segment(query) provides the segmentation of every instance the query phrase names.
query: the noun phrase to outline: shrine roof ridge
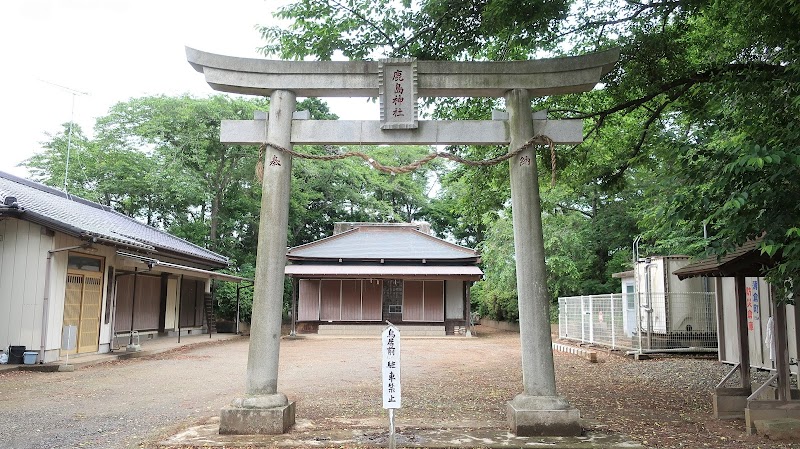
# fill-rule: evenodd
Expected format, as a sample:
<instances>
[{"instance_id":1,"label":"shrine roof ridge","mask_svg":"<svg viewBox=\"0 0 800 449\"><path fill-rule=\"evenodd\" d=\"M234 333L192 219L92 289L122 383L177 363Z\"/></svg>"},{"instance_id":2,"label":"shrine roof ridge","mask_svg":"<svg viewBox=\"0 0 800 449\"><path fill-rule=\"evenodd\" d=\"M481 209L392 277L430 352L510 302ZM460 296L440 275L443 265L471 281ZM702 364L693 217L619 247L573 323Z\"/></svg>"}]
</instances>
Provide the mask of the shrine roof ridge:
<instances>
[{"instance_id":1,"label":"shrine roof ridge","mask_svg":"<svg viewBox=\"0 0 800 449\"><path fill-rule=\"evenodd\" d=\"M619 58L619 49L614 49L585 55L520 61L438 61L418 60L419 97L449 97L468 96L501 97L509 90L518 88L530 90L531 95L553 95L589 91L596 85L602 76L610 71ZM216 90L233 93L267 96L274 90L289 90L302 97L377 97L379 93L378 77L380 61L290 61L235 57L216 54L186 47L187 61L199 72L204 74L208 84Z\"/></svg>"}]
</instances>

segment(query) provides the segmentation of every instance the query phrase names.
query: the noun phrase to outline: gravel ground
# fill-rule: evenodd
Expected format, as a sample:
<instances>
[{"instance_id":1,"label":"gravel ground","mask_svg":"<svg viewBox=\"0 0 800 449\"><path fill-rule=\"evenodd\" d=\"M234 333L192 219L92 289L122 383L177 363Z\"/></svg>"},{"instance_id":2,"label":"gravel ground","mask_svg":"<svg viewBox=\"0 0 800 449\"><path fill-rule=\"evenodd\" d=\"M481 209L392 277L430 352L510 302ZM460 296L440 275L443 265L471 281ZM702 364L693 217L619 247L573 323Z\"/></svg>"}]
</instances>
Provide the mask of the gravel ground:
<instances>
[{"instance_id":1,"label":"gravel ground","mask_svg":"<svg viewBox=\"0 0 800 449\"><path fill-rule=\"evenodd\" d=\"M93 365L68 373L7 372L0 375L0 448L143 448L176 431L219 414L219 409L243 392L248 340L237 339L177 350L157 356ZM709 359L665 358L638 362L602 353L598 364L571 355L555 353L558 388L579 409L593 431L624 434L648 447L782 448L800 446L774 443L760 436L745 436L743 420L717 421L712 416L709 393L729 368ZM518 334L481 330L480 337L471 339L407 339L403 341L403 407L397 415L398 427L506 427L505 403L522 390ZM318 426L341 427L343 422L358 426L384 426L386 417L380 403L379 340L312 338L282 341L279 390L297 402L298 419L310 419Z\"/></svg>"}]
</instances>

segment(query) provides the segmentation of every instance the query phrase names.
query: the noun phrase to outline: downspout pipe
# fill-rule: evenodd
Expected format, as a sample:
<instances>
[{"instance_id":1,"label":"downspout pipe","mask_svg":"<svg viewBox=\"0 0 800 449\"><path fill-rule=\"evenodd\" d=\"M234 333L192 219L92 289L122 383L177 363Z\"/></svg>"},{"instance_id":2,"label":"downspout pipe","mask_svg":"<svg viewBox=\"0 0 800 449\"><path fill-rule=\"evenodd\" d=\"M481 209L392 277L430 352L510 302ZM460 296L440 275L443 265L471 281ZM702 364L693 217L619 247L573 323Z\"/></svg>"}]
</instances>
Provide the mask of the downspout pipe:
<instances>
[{"instance_id":1,"label":"downspout pipe","mask_svg":"<svg viewBox=\"0 0 800 449\"><path fill-rule=\"evenodd\" d=\"M648 349L652 349L653 318L652 316L653 310L651 281L652 283L651 268L657 265L657 264L650 262L648 257L648 260L644 267L645 275L645 283L647 303L647 320L648 332L647 341Z\"/></svg>"},{"instance_id":2,"label":"downspout pipe","mask_svg":"<svg viewBox=\"0 0 800 449\"><path fill-rule=\"evenodd\" d=\"M135 308L136 294L138 279L138 267L135 267L133 276L134 276L132 297L131 308L131 319L129 339L129 345L133 346L134 325L135 313Z\"/></svg>"},{"instance_id":3,"label":"downspout pipe","mask_svg":"<svg viewBox=\"0 0 800 449\"><path fill-rule=\"evenodd\" d=\"M43 302L42 327L39 355L39 363L44 363L46 344L48 337L49 307L51 281L50 283L52 260L54 254L61 252L79 249L85 249L89 247L94 243L94 238L92 240L83 244L74 246L60 248L52 250L48 250L45 269L45 280Z\"/></svg>"},{"instance_id":4,"label":"downspout pipe","mask_svg":"<svg viewBox=\"0 0 800 449\"><path fill-rule=\"evenodd\" d=\"M639 285L639 279L637 267L639 260L639 244L641 240L641 234L634 239L632 246L632 266L634 278L634 295L636 299L636 330L639 350L642 351L642 336L641 313L641 299Z\"/></svg>"}]
</instances>

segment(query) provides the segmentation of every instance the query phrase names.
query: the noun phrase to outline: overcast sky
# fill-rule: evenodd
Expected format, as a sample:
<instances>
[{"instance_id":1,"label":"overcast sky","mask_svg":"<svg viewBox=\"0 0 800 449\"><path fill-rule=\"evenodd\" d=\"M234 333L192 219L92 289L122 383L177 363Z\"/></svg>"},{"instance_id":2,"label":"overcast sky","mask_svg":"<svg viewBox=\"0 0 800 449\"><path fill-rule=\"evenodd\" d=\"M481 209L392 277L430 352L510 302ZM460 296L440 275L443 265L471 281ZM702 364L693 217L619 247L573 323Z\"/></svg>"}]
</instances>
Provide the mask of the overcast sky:
<instances>
[{"instance_id":1,"label":"overcast sky","mask_svg":"<svg viewBox=\"0 0 800 449\"><path fill-rule=\"evenodd\" d=\"M3 89L0 104L0 129L2 136L0 155L0 170L24 177L28 173L17 165L40 150L47 133L55 133L72 115L73 91L87 93L74 95L74 120L91 137L95 118L104 115L113 104L135 97L160 94L175 95L186 93L202 97L215 93L186 61L184 46L226 55L261 58L255 49L263 44L254 25L275 23L271 12L289 0L4 0L0 19L0 84ZM363 99L339 99L329 101L334 112L344 119L377 119L377 107Z\"/></svg>"}]
</instances>

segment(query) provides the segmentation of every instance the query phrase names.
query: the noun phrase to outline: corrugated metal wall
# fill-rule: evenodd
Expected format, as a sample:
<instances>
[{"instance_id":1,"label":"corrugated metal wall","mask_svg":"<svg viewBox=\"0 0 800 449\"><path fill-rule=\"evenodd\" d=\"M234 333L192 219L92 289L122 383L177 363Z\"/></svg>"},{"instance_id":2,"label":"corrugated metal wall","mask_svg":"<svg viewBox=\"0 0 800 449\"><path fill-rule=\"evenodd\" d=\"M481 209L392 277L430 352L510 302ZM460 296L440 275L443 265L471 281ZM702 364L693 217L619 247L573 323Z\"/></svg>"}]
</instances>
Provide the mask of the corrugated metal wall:
<instances>
[{"instance_id":1,"label":"corrugated metal wall","mask_svg":"<svg viewBox=\"0 0 800 449\"><path fill-rule=\"evenodd\" d=\"M403 321L424 321L424 281L407 281L409 280L403 282L403 294L402 315Z\"/></svg>"},{"instance_id":2,"label":"corrugated metal wall","mask_svg":"<svg viewBox=\"0 0 800 449\"><path fill-rule=\"evenodd\" d=\"M14 219L0 220L0 347L6 348L10 345L23 345L29 348L39 349L41 335L44 289L44 277L47 253L53 246L53 238L42 234L40 226ZM60 330L61 312L49 314L49 326L59 330L59 337L56 344L54 338L49 339L55 344L47 347L57 347L60 342ZM60 299L56 298L51 303L53 311L63 309L63 286ZM61 260L66 260L64 254ZM60 284L65 283L65 277ZM55 272L52 279L56 279Z\"/></svg>"},{"instance_id":3,"label":"corrugated metal wall","mask_svg":"<svg viewBox=\"0 0 800 449\"><path fill-rule=\"evenodd\" d=\"M383 288L382 281L378 280L364 280L362 283L362 320L367 320L382 321L382 296Z\"/></svg>"},{"instance_id":4,"label":"corrugated metal wall","mask_svg":"<svg viewBox=\"0 0 800 449\"><path fill-rule=\"evenodd\" d=\"M459 280L445 282L446 290L446 319L451 320L461 320L465 319L464 307L465 303L464 288L464 282Z\"/></svg>"},{"instance_id":5,"label":"corrugated metal wall","mask_svg":"<svg viewBox=\"0 0 800 449\"><path fill-rule=\"evenodd\" d=\"M425 293L424 310L424 317L425 321L444 322L444 281L425 281L424 286Z\"/></svg>"},{"instance_id":6,"label":"corrugated metal wall","mask_svg":"<svg viewBox=\"0 0 800 449\"><path fill-rule=\"evenodd\" d=\"M361 281L351 280L343 280L341 283L341 320L346 321L356 321L361 319Z\"/></svg>"},{"instance_id":7,"label":"corrugated metal wall","mask_svg":"<svg viewBox=\"0 0 800 449\"><path fill-rule=\"evenodd\" d=\"M319 296L320 280L309 280L303 279L299 281L298 304L298 310L297 321L317 321L319 318Z\"/></svg>"},{"instance_id":8,"label":"corrugated metal wall","mask_svg":"<svg viewBox=\"0 0 800 449\"><path fill-rule=\"evenodd\" d=\"M320 314L319 319L322 321L336 321L340 320L341 300L341 282L338 280L323 280L321 283L320 298Z\"/></svg>"}]
</instances>

